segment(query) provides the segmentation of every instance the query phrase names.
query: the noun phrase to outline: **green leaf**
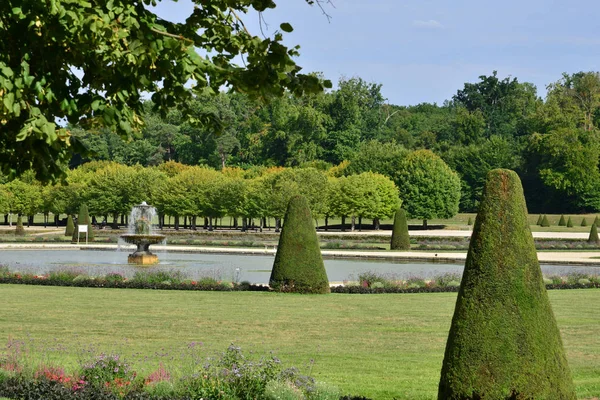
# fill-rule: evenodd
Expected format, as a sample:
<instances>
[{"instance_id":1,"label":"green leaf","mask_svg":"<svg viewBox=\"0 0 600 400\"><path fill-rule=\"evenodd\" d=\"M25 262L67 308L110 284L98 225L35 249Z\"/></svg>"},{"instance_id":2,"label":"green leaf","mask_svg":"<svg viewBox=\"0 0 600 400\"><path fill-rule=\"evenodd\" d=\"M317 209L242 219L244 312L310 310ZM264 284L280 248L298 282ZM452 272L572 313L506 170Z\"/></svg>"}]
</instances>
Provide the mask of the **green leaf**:
<instances>
[{"instance_id":1,"label":"green leaf","mask_svg":"<svg viewBox=\"0 0 600 400\"><path fill-rule=\"evenodd\" d=\"M283 31L289 33L293 31L293 27L288 23L286 22L281 24L280 27Z\"/></svg>"},{"instance_id":2,"label":"green leaf","mask_svg":"<svg viewBox=\"0 0 600 400\"><path fill-rule=\"evenodd\" d=\"M19 104L20 103L14 103L13 106L13 113L14 113L16 117L18 117L20 116L21 108Z\"/></svg>"},{"instance_id":3,"label":"green leaf","mask_svg":"<svg viewBox=\"0 0 600 400\"><path fill-rule=\"evenodd\" d=\"M15 97L14 93L10 92L5 95L3 101L4 106L9 110L13 110L13 105Z\"/></svg>"}]
</instances>

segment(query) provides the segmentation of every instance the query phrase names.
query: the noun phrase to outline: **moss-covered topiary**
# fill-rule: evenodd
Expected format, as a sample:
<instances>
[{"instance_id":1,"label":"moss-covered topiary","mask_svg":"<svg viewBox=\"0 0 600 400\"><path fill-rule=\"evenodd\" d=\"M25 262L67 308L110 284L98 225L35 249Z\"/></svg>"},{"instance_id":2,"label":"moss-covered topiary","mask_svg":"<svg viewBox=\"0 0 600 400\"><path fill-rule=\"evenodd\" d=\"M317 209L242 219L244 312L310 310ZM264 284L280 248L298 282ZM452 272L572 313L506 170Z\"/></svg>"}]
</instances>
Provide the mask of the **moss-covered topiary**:
<instances>
[{"instance_id":1,"label":"moss-covered topiary","mask_svg":"<svg viewBox=\"0 0 600 400\"><path fill-rule=\"evenodd\" d=\"M567 220L566 227L573 227L573 223L571 217L569 216Z\"/></svg>"},{"instance_id":2,"label":"moss-covered topiary","mask_svg":"<svg viewBox=\"0 0 600 400\"><path fill-rule=\"evenodd\" d=\"M542 219L541 226L542 227L550 227L550 224L548 219L546 215L544 215Z\"/></svg>"},{"instance_id":3,"label":"moss-covered topiary","mask_svg":"<svg viewBox=\"0 0 600 400\"><path fill-rule=\"evenodd\" d=\"M279 291L303 293L330 293L330 288L311 214L306 198L302 196L293 196L290 201L285 215L283 228L280 236L269 284L272 289Z\"/></svg>"},{"instance_id":4,"label":"moss-covered topiary","mask_svg":"<svg viewBox=\"0 0 600 400\"><path fill-rule=\"evenodd\" d=\"M581 226L583 227L586 227L587 225L587 221L585 217L584 216L581 222Z\"/></svg>"},{"instance_id":5,"label":"moss-covered topiary","mask_svg":"<svg viewBox=\"0 0 600 400\"><path fill-rule=\"evenodd\" d=\"M564 215L561 215L559 220L558 222L558 226L566 226L566 221Z\"/></svg>"},{"instance_id":6,"label":"moss-covered topiary","mask_svg":"<svg viewBox=\"0 0 600 400\"><path fill-rule=\"evenodd\" d=\"M15 230L15 235L19 236L23 236L25 235L25 231L22 220L22 216L20 215L18 215Z\"/></svg>"},{"instance_id":7,"label":"moss-covered topiary","mask_svg":"<svg viewBox=\"0 0 600 400\"><path fill-rule=\"evenodd\" d=\"M78 226L81 225L88 225L88 241L94 241L94 233L92 228L91 221L88 210L87 205L81 204L79 212L77 222L74 226L72 240L73 243L76 243L79 235L79 231ZM82 233L80 238L79 236L80 241L85 239L85 233Z\"/></svg>"},{"instance_id":8,"label":"moss-covered topiary","mask_svg":"<svg viewBox=\"0 0 600 400\"><path fill-rule=\"evenodd\" d=\"M588 242L591 243L599 243L600 241L597 230L597 226L594 222L591 227L590 232L588 239Z\"/></svg>"},{"instance_id":9,"label":"moss-covered topiary","mask_svg":"<svg viewBox=\"0 0 600 400\"><path fill-rule=\"evenodd\" d=\"M542 222L543 218L542 214L541 213L538 217L536 224L536 225L540 226Z\"/></svg>"},{"instance_id":10,"label":"moss-covered topiary","mask_svg":"<svg viewBox=\"0 0 600 400\"><path fill-rule=\"evenodd\" d=\"M527 218L527 212L521 184L517 174L512 171L499 169L489 172L476 220L446 348L439 387L438 399L576 399L574 387L560 336L548 299Z\"/></svg>"},{"instance_id":11,"label":"moss-covered topiary","mask_svg":"<svg viewBox=\"0 0 600 400\"><path fill-rule=\"evenodd\" d=\"M65 236L73 236L74 228L74 224L72 215L68 215L67 222L65 230Z\"/></svg>"},{"instance_id":12,"label":"moss-covered topiary","mask_svg":"<svg viewBox=\"0 0 600 400\"><path fill-rule=\"evenodd\" d=\"M404 209L400 208L395 212L394 222L391 240L390 245L390 250L410 250L410 241L407 222L406 213Z\"/></svg>"}]
</instances>

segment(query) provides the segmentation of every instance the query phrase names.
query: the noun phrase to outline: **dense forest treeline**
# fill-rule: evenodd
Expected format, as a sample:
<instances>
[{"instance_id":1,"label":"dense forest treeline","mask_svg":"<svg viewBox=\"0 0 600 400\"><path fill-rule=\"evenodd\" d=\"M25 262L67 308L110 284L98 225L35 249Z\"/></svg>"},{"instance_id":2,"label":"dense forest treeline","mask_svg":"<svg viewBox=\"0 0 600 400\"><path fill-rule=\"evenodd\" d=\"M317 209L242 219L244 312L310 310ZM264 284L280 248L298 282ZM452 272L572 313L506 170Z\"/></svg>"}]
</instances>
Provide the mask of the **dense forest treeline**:
<instances>
[{"instance_id":1,"label":"dense forest treeline","mask_svg":"<svg viewBox=\"0 0 600 400\"><path fill-rule=\"evenodd\" d=\"M138 136L127 142L109 131L72 128L72 135L91 151L91 155L73 157L72 168L91 160L110 160L129 165L155 166L170 160L190 165L204 165L219 169L226 167L250 168L255 166L278 167L314 166L323 171L337 165L348 175L371 171L383 174L398 182L402 160L414 150L429 149L443 159L460 176L461 186L460 211L476 211L486 172L494 168L516 169L524 184L529 209L533 212L579 212L600 210L600 173L598 167L600 152L600 75L594 71L566 74L549 86L546 98L542 100L533 84L519 82L516 78L499 79L495 71L474 83L467 83L442 105L424 103L412 106L389 105L381 93L381 85L367 82L359 78L341 79L336 90L299 98L289 95L274 99L266 106L238 93L221 93L216 96L196 97L193 103L195 121L210 121L208 129L185 118L175 109L163 118L154 113L150 102L146 103L145 126Z\"/></svg>"}]
</instances>

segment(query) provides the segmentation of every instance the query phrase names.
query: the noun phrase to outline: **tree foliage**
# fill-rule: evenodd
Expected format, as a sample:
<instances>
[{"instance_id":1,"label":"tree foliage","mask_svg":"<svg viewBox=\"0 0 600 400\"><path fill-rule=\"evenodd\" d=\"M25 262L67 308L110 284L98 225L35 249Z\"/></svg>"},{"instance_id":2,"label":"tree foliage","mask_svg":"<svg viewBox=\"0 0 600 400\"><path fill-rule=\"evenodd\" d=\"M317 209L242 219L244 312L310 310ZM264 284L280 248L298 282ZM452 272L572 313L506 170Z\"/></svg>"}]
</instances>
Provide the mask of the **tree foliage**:
<instances>
[{"instance_id":1,"label":"tree foliage","mask_svg":"<svg viewBox=\"0 0 600 400\"><path fill-rule=\"evenodd\" d=\"M142 127L142 109L141 92L149 92L156 107L165 115L169 107L177 105L185 109L194 94L217 93L224 85L258 98L268 98L282 95L286 89L296 95L321 91L328 82L321 82L316 76L300 74L294 59L298 54L298 47L287 48L283 43L283 32L290 32L293 28L285 22L270 39L251 35L239 17L251 9L262 11L276 6L272 0L218 0L209 2L194 0L195 7L184 23L174 23L158 17L149 7L154 1L103 0L92 2L57 0L45 2L35 1L7 0L0 3L0 34L7 39L0 43L0 122L4 134L0 136L0 158L2 171L13 175L32 168L40 178L47 179L60 175L71 154L80 147L68 128L56 126L56 118L66 119L69 123L92 127L104 126L126 136ZM213 116L206 114L194 119L205 124L215 123ZM237 65L236 57L244 57L244 66ZM193 81L193 92L184 86Z\"/></svg>"},{"instance_id":2,"label":"tree foliage","mask_svg":"<svg viewBox=\"0 0 600 400\"><path fill-rule=\"evenodd\" d=\"M452 171L442 159L429 150L419 150L409 154L404 158L396 183L399 190L401 199L409 217L427 220L434 218L450 218L458 213L458 207L460 196L460 181L456 173Z\"/></svg>"}]
</instances>

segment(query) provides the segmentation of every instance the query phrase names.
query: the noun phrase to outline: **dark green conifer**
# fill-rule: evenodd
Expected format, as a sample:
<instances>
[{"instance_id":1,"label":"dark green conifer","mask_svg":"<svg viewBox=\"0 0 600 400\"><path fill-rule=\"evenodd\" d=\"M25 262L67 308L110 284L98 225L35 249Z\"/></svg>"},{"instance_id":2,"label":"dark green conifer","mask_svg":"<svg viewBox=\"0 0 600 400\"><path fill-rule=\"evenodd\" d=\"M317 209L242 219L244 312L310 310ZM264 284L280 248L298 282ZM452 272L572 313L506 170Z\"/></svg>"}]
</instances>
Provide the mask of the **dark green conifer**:
<instances>
[{"instance_id":1,"label":"dark green conifer","mask_svg":"<svg viewBox=\"0 0 600 400\"><path fill-rule=\"evenodd\" d=\"M542 222L543 216L542 218L542 214L540 214L537 220L536 225L540 226Z\"/></svg>"},{"instance_id":2,"label":"dark green conifer","mask_svg":"<svg viewBox=\"0 0 600 400\"><path fill-rule=\"evenodd\" d=\"M587 221L585 217L583 217L581 224L582 227L586 227L587 225Z\"/></svg>"},{"instance_id":3,"label":"dark green conifer","mask_svg":"<svg viewBox=\"0 0 600 400\"><path fill-rule=\"evenodd\" d=\"M573 227L573 225L570 215L567 220L566 226L570 228L571 227Z\"/></svg>"},{"instance_id":4,"label":"dark green conifer","mask_svg":"<svg viewBox=\"0 0 600 400\"><path fill-rule=\"evenodd\" d=\"M390 246L390 250L410 250L410 241L407 221L405 209L399 208L395 214L392 234Z\"/></svg>"},{"instance_id":5,"label":"dark green conifer","mask_svg":"<svg viewBox=\"0 0 600 400\"><path fill-rule=\"evenodd\" d=\"M19 236L23 236L25 235L25 231L22 220L22 216L19 214L17 218L17 221L15 231L15 235Z\"/></svg>"},{"instance_id":6,"label":"dark green conifer","mask_svg":"<svg viewBox=\"0 0 600 400\"><path fill-rule=\"evenodd\" d=\"M596 224L598 227L598 225L600 222L600 221L597 215L594 220L593 224Z\"/></svg>"},{"instance_id":7,"label":"dark green conifer","mask_svg":"<svg viewBox=\"0 0 600 400\"><path fill-rule=\"evenodd\" d=\"M468 226L471 226L473 224L472 219L473 218L469 217L467 223Z\"/></svg>"},{"instance_id":8,"label":"dark green conifer","mask_svg":"<svg viewBox=\"0 0 600 400\"><path fill-rule=\"evenodd\" d=\"M78 225L88 225L88 241L94 241L94 233L92 228L91 221L88 210L87 205L81 204L76 224L74 226L72 240L73 243L76 243L78 238L79 232ZM79 239L85 241L85 233L82 233Z\"/></svg>"},{"instance_id":9,"label":"dark green conifer","mask_svg":"<svg viewBox=\"0 0 600 400\"><path fill-rule=\"evenodd\" d=\"M544 215L542 219L542 221L541 226L544 227L550 227L550 224L548 219L546 215Z\"/></svg>"},{"instance_id":10,"label":"dark green conifer","mask_svg":"<svg viewBox=\"0 0 600 400\"><path fill-rule=\"evenodd\" d=\"M527 212L521 184L516 172L498 169L488 173L472 237L447 343L437 399L465 400L470 399L521 399L572 400L576 399L573 383L560 336L548 299L527 218Z\"/></svg>"},{"instance_id":11,"label":"dark green conifer","mask_svg":"<svg viewBox=\"0 0 600 400\"><path fill-rule=\"evenodd\" d=\"M561 215L558 223L558 226L566 226L566 221L564 215Z\"/></svg>"},{"instance_id":12,"label":"dark green conifer","mask_svg":"<svg viewBox=\"0 0 600 400\"><path fill-rule=\"evenodd\" d=\"M73 236L74 228L74 224L72 215L68 215L66 227L65 232L65 236Z\"/></svg>"},{"instance_id":13,"label":"dark green conifer","mask_svg":"<svg viewBox=\"0 0 600 400\"><path fill-rule=\"evenodd\" d=\"M590 233L588 238L588 242L591 243L599 243L600 241L598 236L597 227L595 223L591 225L591 228Z\"/></svg>"},{"instance_id":14,"label":"dark green conifer","mask_svg":"<svg viewBox=\"0 0 600 400\"><path fill-rule=\"evenodd\" d=\"M330 293L330 288L328 279L322 258L319 244L307 200L304 196L293 196L290 201L285 215L283 228L280 236L269 284L273 290L302 293Z\"/></svg>"}]
</instances>

